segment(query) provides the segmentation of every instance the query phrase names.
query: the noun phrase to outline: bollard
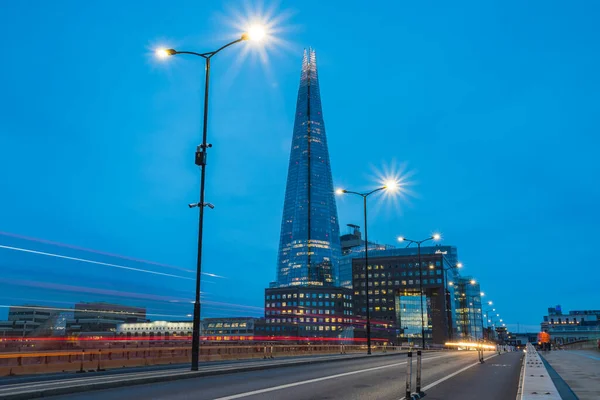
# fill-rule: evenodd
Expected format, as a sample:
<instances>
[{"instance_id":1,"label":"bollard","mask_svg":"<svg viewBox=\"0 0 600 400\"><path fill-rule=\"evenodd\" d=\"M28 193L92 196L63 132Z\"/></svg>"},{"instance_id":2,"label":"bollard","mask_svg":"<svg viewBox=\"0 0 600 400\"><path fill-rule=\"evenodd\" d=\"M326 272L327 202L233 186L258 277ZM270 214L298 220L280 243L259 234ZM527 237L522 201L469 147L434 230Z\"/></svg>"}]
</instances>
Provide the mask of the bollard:
<instances>
[{"instance_id":1,"label":"bollard","mask_svg":"<svg viewBox=\"0 0 600 400\"><path fill-rule=\"evenodd\" d=\"M264 346L264 357L262 358L267 359L267 348L268 347Z\"/></svg>"},{"instance_id":2,"label":"bollard","mask_svg":"<svg viewBox=\"0 0 600 400\"><path fill-rule=\"evenodd\" d=\"M76 372L83 373L84 371L83 366L85 354L85 349L82 349L81 359L80 366L80 370Z\"/></svg>"},{"instance_id":3,"label":"bollard","mask_svg":"<svg viewBox=\"0 0 600 400\"><path fill-rule=\"evenodd\" d=\"M270 349L270 358L272 359L274 358L273 353L273 346L271 346Z\"/></svg>"},{"instance_id":4,"label":"bollard","mask_svg":"<svg viewBox=\"0 0 600 400\"><path fill-rule=\"evenodd\" d=\"M407 354L407 363L406 384L406 394L405 398L408 399L412 398L411 397L412 371L412 352L410 349Z\"/></svg>"},{"instance_id":5,"label":"bollard","mask_svg":"<svg viewBox=\"0 0 600 400\"><path fill-rule=\"evenodd\" d=\"M417 361L416 382L416 393L421 394L421 378L422 354L421 350L417 350Z\"/></svg>"}]
</instances>

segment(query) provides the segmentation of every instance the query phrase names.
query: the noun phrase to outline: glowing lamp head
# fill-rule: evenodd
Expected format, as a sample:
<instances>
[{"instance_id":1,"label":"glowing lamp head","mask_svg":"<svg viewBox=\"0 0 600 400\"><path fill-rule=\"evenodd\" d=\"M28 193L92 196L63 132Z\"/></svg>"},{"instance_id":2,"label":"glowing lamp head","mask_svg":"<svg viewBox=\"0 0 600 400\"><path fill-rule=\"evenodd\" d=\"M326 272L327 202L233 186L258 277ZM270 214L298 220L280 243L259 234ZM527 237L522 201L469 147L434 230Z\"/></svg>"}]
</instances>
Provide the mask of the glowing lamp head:
<instances>
[{"instance_id":1,"label":"glowing lamp head","mask_svg":"<svg viewBox=\"0 0 600 400\"><path fill-rule=\"evenodd\" d=\"M456 265L457 268L462 268L463 266L464 265L460 262L459 261Z\"/></svg>"},{"instance_id":2,"label":"glowing lamp head","mask_svg":"<svg viewBox=\"0 0 600 400\"><path fill-rule=\"evenodd\" d=\"M429 269L433 269L431 270L435 269L435 266L434 265L429 265Z\"/></svg>"},{"instance_id":3,"label":"glowing lamp head","mask_svg":"<svg viewBox=\"0 0 600 400\"><path fill-rule=\"evenodd\" d=\"M453 286L455 284L453 282L449 282L448 284L449 286Z\"/></svg>"},{"instance_id":4,"label":"glowing lamp head","mask_svg":"<svg viewBox=\"0 0 600 400\"><path fill-rule=\"evenodd\" d=\"M432 237L433 240L437 240L436 241L441 239L441 235L437 233L435 233Z\"/></svg>"},{"instance_id":5,"label":"glowing lamp head","mask_svg":"<svg viewBox=\"0 0 600 400\"><path fill-rule=\"evenodd\" d=\"M246 40L258 42L263 40L266 36L266 32L265 27L261 25L256 24L251 26L250 26L247 32L243 34L242 35L242 40Z\"/></svg>"},{"instance_id":6,"label":"glowing lamp head","mask_svg":"<svg viewBox=\"0 0 600 400\"><path fill-rule=\"evenodd\" d=\"M484 297L485 295L485 293L484 292L480 292L480 296Z\"/></svg>"},{"instance_id":7,"label":"glowing lamp head","mask_svg":"<svg viewBox=\"0 0 600 400\"><path fill-rule=\"evenodd\" d=\"M176 50L172 49L166 49L162 48L156 50L155 53L157 57L163 59L173 55L176 54Z\"/></svg>"},{"instance_id":8,"label":"glowing lamp head","mask_svg":"<svg viewBox=\"0 0 600 400\"><path fill-rule=\"evenodd\" d=\"M338 195L341 195L345 193L345 190L340 188L336 189L335 193Z\"/></svg>"},{"instance_id":9,"label":"glowing lamp head","mask_svg":"<svg viewBox=\"0 0 600 400\"><path fill-rule=\"evenodd\" d=\"M474 285L475 283L476 285L476 281L474 279L470 281L470 284Z\"/></svg>"},{"instance_id":10,"label":"glowing lamp head","mask_svg":"<svg viewBox=\"0 0 600 400\"><path fill-rule=\"evenodd\" d=\"M492 305L494 303L492 301L488 301L488 305Z\"/></svg>"},{"instance_id":11,"label":"glowing lamp head","mask_svg":"<svg viewBox=\"0 0 600 400\"><path fill-rule=\"evenodd\" d=\"M400 242L406 241L404 240L406 239L402 236L400 236L396 239Z\"/></svg>"},{"instance_id":12,"label":"glowing lamp head","mask_svg":"<svg viewBox=\"0 0 600 400\"><path fill-rule=\"evenodd\" d=\"M386 190L386 191L393 192L397 191L399 187L398 183L396 180L390 179L391 180L387 180L384 182L384 186Z\"/></svg>"}]
</instances>

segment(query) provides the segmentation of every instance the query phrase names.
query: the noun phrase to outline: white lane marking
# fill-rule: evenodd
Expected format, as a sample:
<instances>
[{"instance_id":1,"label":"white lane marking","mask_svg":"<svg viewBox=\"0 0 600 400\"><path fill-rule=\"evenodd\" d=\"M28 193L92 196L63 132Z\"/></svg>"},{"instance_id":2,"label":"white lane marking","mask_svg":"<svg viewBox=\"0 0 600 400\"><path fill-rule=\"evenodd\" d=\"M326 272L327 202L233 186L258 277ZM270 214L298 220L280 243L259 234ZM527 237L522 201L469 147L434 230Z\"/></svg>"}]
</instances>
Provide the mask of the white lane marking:
<instances>
[{"instance_id":1,"label":"white lane marking","mask_svg":"<svg viewBox=\"0 0 600 400\"><path fill-rule=\"evenodd\" d=\"M424 392L449 379L475 366L481 364L480 362L476 362L461 369L436 381L422 388L423 393ZM488 357L483 360L488 360L498 355L494 354L489 357ZM404 400L407 398L403 397L399 400Z\"/></svg>"},{"instance_id":2,"label":"white lane marking","mask_svg":"<svg viewBox=\"0 0 600 400\"><path fill-rule=\"evenodd\" d=\"M212 400L230 400L242 398L288 388L323 381L372 371L393 367L406 364L406 361L403 362L390 364L382 366L369 368L361 370L353 371L329 376L291 383L268 388L222 397L214 399ZM445 356L427 357L422 361L444 357L449 357L449 355L443 355Z\"/></svg>"}]
</instances>

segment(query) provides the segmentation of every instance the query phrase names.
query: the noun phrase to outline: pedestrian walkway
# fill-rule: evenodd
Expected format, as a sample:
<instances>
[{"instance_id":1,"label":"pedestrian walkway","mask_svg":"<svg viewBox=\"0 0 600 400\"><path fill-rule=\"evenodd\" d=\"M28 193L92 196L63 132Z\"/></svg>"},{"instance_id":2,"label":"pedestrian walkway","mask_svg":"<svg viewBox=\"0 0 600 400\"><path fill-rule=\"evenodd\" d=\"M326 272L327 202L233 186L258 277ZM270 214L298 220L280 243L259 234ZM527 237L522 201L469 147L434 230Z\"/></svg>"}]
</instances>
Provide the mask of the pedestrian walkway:
<instances>
[{"instance_id":1,"label":"pedestrian walkway","mask_svg":"<svg viewBox=\"0 0 600 400\"><path fill-rule=\"evenodd\" d=\"M540 353L545 360L552 368L566 383L580 400L596 400L600 399L600 352L592 350L560 350ZM569 393L560 388L560 383L555 382L564 399L568 398Z\"/></svg>"},{"instance_id":2,"label":"pedestrian walkway","mask_svg":"<svg viewBox=\"0 0 600 400\"><path fill-rule=\"evenodd\" d=\"M496 400L515 399L518 391L521 363L524 353L520 352L508 352L488 359L482 364L477 365L462 372L450 379L444 381L429 389L425 386L426 400L446 400L450 399L473 400Z\"/></svg>"}]
</instances>

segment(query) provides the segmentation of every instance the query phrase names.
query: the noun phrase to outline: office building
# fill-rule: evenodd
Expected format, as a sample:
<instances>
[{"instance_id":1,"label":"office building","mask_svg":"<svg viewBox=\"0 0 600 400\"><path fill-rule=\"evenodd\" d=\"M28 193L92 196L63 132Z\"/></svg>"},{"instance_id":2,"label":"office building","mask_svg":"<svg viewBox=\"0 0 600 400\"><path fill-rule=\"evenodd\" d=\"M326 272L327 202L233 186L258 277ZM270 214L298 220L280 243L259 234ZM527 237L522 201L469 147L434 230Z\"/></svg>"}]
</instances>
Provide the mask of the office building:
<instances>
[{"instance_id":1,"label":"office building","mask_svg":"<svg viewBox=\"0 0 600 400\"><path fill-rule=\"evenodd\" d=\"M548 308L548 315L544 316L541 325L541 331L546 330L550 335L552 341L557 344L562 344L582 340L600 339L600 310L573 310L563 314L560 304L556 306Z\"/></svg>"},{"instance_id":2,"label":"office building","mask_svg":"<svg viewBox=\"0 0 600 400\"><path fill-rule=\"evenodd\" d=\"M271 287L306 286L334 287L338 272L338 262L340 254L340 242L339 225L321 101L315 51L310 49L304 53L295 117L281 227L277 272L277 278Z\"/></svg>"},{"instance_id":3,"label":"office building","mask_svg":"<svg viewBox=\"0 0 600 400\"><path fill-rule=\"evenodd\" d=\"M468 340L472 341L484 339L483 316L481 298L481 291L479 283L474 280L473 277L459 277L454 281L455 293L454 299L456 310L456 324L457 336L463 340Z\"/></svg>"},{"instance_id":4,"label":"office building","mask_svg":"<svg viewBox=\"0 0 600 400\"><path fill-rule=\"evenodd\" d=\"M45 337L55 335L57 331L58 321L61 311L52 307L37 305L24 305L20 306L10 306L7 321L0 321L0 337Z\"/></svg>"},{"instance_id":5,"label":"office building","mask_svg":"<svg viewBox=\"0 0 600 400\"><path fill-rule=\"evenodd\" d=\"M74 314L72 319L67 320L66 325L66 329L67 335L82 336L106 336L115 335L119 324L125 323L146 322L146 309L137 307L101 302L95 303L79 303L75 304Z\"/></svg>"},{"instance_id":6,"label":"office building","mask_svg":"<svg viewBox=\"0 0 600 400\"><path fill-rule=\"evenodd\" d=\"M364 240L361 245L350 247L346 247L346 251L345 255L341 257L339 264L339 286L352 288L353 266L353 260L357 258L362 258L364 263ZM378 244L369 242L369 259L372 257L383 257L417 256L417 247L410 247L396 248L393 246L385 244ZM458 264L457 248L454 246L447 246L438 245L434 246L425 246L421 247L421 255L439 254L444 256L447 265L454 266Z\"/></svg>"},{"instance_id":7,"label":"office building","mask_svg":"<svg viewBox=\"0 0 600 400\"><path fill-rule=\"evenodd\" d=\"M340 339L353 337L353 297L350 289L335 287L328 288L307 286L303 287L293 286L281 288L270 288L265 290L265 325L259 329L265 330L256 335L272 337L282 340L300 340L308 338L336 338Z\"/></svg>"},{"instance_id":8,"label":"office building","mask_svg":"<svg viewBox=\"0 0 600 400\"><path fill-rule=\"evenodd\" d=\"M395 255L408 249L394 249L394 250L369 253L368 272L365 270L365 258L352 258L353 276L354 313L357 318L366 318L368 289L369 307L373 338L384 338L393 343L420 342L422 335L422 322L425 329L425 340L431 344L442 344L454 337L454 305L452 301L454 286L448 284L449 280L457 278L457 273L444 254L432 252L422 254L420 265L417 255ZM420 283L422 278L423 295L421 298ZM367 289L366 279L367 273L369 281ZM423 312L421 315L421 299L423 304ZM365 334L357 331L356 336Z\"/></svg>"}]
</instances>

